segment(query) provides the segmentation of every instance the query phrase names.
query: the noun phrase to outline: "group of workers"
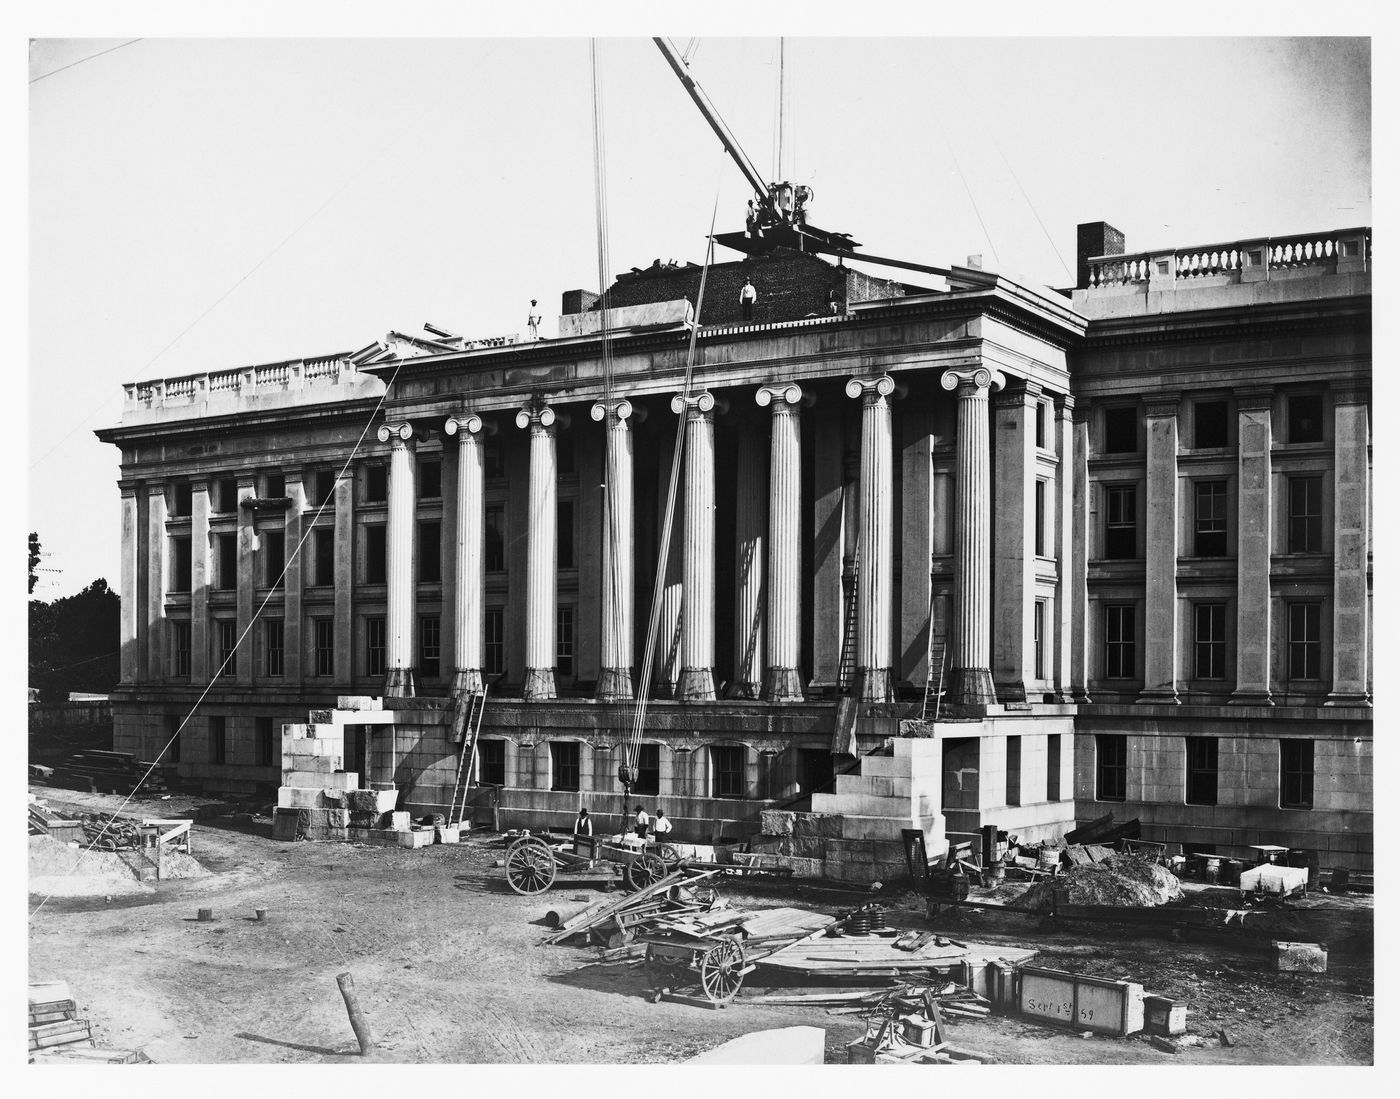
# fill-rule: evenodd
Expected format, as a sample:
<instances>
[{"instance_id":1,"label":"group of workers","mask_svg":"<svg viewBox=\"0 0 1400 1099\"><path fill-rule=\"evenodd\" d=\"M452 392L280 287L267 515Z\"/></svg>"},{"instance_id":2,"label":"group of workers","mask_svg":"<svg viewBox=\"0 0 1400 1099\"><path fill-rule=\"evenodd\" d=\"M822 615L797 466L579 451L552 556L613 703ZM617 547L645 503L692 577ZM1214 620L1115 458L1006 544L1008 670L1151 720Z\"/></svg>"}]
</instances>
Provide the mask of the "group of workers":
<instances>
[{"instance_id":1,"label":"group of workers","mask_svg":"<svg viewBox=\"0 0 1400 1099\"><path fill-rule=\"evenodd\" d=\"M650 835L660 842L672 831L672 822L666 818L664 812L657 808L654 819L648 816L642 805L638 804L635 809L634 831L636 836L644 840ZM590 836L594 834L592 820L586 807L581 807L573 829L575 835Z\"/></svg>"}]
</instances>

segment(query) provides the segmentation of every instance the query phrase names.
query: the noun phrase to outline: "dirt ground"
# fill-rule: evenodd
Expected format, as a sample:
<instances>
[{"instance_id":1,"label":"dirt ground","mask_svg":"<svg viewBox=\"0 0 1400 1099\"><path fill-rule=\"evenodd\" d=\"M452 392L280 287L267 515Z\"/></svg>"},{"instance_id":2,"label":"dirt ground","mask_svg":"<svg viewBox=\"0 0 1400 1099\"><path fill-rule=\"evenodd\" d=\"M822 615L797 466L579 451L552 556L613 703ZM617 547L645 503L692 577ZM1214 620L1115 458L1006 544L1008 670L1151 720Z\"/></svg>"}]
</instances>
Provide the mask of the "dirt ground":
<instances>
[{"instance_id":1,"label":"dirt ground","mask_svg":"<svg viewBox=\"0 0 1400 1099\"><path fill-rule=\"evenodd\" d=\"M534 899L514 895L493 863L503 853L495 836L478 835L467 844L414 850L271 840L267 818L239 825L225 815L195 825L194 854L212 873L120 894L73 897L30 893L29 972L31 979L67 979L101 1046L143 1048L156 1063L335 1063L360 1060L335 977L349 971L379 1044L371 1059L388 1063L671 1063L753 1030L800 1025L825 1027L828 1062L845 1063L844 1045L865 1033L861 1019L820 1008L758 1006L739 999L724 1011L649 1001L639 963L600 963L596 947L540 946L545 912L562 903L598 897L595 889L563 885ZM1286 924L1329 942L1327 974L1274 974L1257 943L1235 938L1181 941L1085 926L1046 931L1026 915L958 913L936 925L960 937L1038 948L1044 965L1141 982L1147 991L1188 1001L1188 1030L1199 1036L1225 1029L1232 1041L1160 1052L1144 1038L1087 1037L1007 1016L950 1023L954 1042L990 1053L1002 1064L1370 1064L1374 1055L1370 899L1320 897L1287 913ZM736 909L791 905L836 912L868 898L795 886L761 888L726 882L722 888ZM121 798L33 786L54 807L116 811ZM929 929L921 898L885 896L893 926ZM179 816L201 803L179 797L128 805L129 815ZM215 922L196 922L199 907L213 907ZM268 922L254 922L253 908L269 909Z\"/></svg>"}]
</instances>

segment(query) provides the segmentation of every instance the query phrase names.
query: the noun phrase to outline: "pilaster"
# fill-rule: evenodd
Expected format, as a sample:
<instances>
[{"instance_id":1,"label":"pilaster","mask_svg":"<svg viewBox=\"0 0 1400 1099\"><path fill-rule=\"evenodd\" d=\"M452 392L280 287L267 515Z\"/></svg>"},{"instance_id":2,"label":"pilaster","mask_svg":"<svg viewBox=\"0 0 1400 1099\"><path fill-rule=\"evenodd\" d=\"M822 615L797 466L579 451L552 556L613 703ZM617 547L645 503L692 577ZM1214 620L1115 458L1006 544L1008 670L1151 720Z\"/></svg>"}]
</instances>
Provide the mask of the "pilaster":
<instances>
[{"instance_id":1,"label":"pilaster","mask_svg":"<svg viewBox=\"0 0 1400 1099\"><path fill-rule=\"evenodd\" d=\"M353 616L354 577L353 573L354 505L354 474L352 468L341 471L334 488L335 495L333 564L335 581L334 602L334 629L335 652L332 656L336 683L349 684L354 677Z\"/></svg>"},{"instance_id":2,"label":"pilaster","mask_svg":"<svg viewBox=\"0 0 1400 1099\"><path fill-rule=\"evenodd\" d=\"M191 641L190 666L192 683L202 683L208 680L210 651L208 606L210 581L209 486L208 478L200 478L192 480L191 505L191 570L190 603Z\"/></svg>"},{"instance_id":3,"label":"pilaster","mask_svg":"<svg viewBox=\"0 0 1400 1099\"><path fill-rule=\"evenodd\" d=\"M249 471L237 475L237 552L236 635L241 641L234 680L242 687L251 688L253 682L255 650L251 626L253 620L257 554L256 513L252 507L245 506L245 502L257 498L256 476Z\"/></svg>"},{"instance_id":4,"label":"pilaster","mask_svg":"<svg viewBox=\"0 0 1400 1099\"><path fill-rule=\"evenodd\" d=\"M1271 631L1271 541L1273 497L1271 457L1272 436L1271 421L1273 390L1271 386L1237 391L1239 471L1238 486L1238 572L1236 650L1236 686L1229 702L1242 705L1272 705L1270 681Z\"/></svg>"},{"instance_id":5,"label":"pilaster","mask_svg":"<svg viewBox=\"0 0 1400 1099\"><path fill-rule=\"evenodd\" d=\"M147 633L147 663L145 680L149 682L162 682L168 677L164 659L167 622L165 611L165 600L169 578L167 574L167 544L166 521L167 511L166 484L147 484L147 568L148 584L146 613Z\"/></svg>"},{"instance_id":6,"label":"pilaster","mask_svg":"<svg viewBox=\"0 0 1400 1099\"><path fill-rule=\"evenodd\" d=\"M1077 592L1074 547L1074 526L1075 522L1074 481L1076 466L1074 458L1074 398L1068 394L1055 394L1054 399L1055 417L1054 444L1059 460L1055 486L1054 554L1057 560L1057 581L1053 624L1047 624L1053 635L1052 677L1057 703L1074 702L1072 661L1075 603L1081 598L1087 603L1087 591Z\"/></svg>"},{"instance_id":7,"label":"pilaster","mask_svg":"<svg viewBox=\"0 0 1400 1099\"><path fill-rule=\"evenodd\" d=\"M1065 574L1069 577L1068 594L1071 620L1070 637L1070 688L1073 702L1083 704L1091 701L1087 688L1092 663L1089 652L1088 607L1089 505L1090 487L1088 470L1090 406L1083 402L1077 403L1069 402L1067 406L1072 422L1072 445L1067 458L1073 468L1064 475L1071 481L1072 503L1071 539L1071 560Z\"/></svg>"},{"instance_id":8,"label":"pilaster","mask_svg":"<svg viewBox=\"0 0 1400 1099\"><path fill-rule=\"evenodd\" d=\"M1036 464L1035 414L1041 393L1040 385L1019 379L1006 385L994 400L996 476L994 482L996 524L991 530L994 562L992 592L992 670L997 699L1003 703L1026 703L1026 682L1033 669L1033 611L1035 584L1034 497Z\"/></svg>"},{"instance_id":9,"label":"pilaster","mask_svg":"<svg viewBox=\"0 0 1400 1099\"><path fill-rule=\"evenodd\" d=\"M1326 705L1368 705L1369 637L1368 604L1370 472L1369 435L1369 385L1333 387L1334 421L1334 564L1332 655L1333 686Z\"/></svg>"},{"instance_id":10,"label":"pilaster","mask_svg":"<svg viewBox=\"0 0 1400 1099\"><path fill-rule=\"evenodd\" d=\"M123 684L135 683L140 676L141 662L140 649L144 640L141 624L142 620L140 592L140 502L138 485L123 483L121 489L121 572L117 587L121 597L120 610L120 677Z\"/></svg>"},{"instance_id":11,"label":"pilaster","mask_svg":"<svg viewBox=\"0 0 1400 1099\"><path fill-rule=\"evenodd\" d=\"M1146 570L1144 686L1138 701L1149 703L1178 703L1179 646L1177 582L1178 524L1177 477L1177 432L1179 396L1151 396L1145 401L1144 410L1147 444L1146 481Z\"/></svg>"},{"instance_id":12,"label":"pilaster","mask_svg":"<svg viewBox=\"0 0 1400 1099\"><path fill-rule=\"evenodd\" d=\"M305 571L302 564L305 548L302 544L307 506L306 495L300 469L285 474L285 491L291 502L285 514L284 647L284 682L290 686L300 686L303 681L303 587Z\"/></svg>"}]
</instances>

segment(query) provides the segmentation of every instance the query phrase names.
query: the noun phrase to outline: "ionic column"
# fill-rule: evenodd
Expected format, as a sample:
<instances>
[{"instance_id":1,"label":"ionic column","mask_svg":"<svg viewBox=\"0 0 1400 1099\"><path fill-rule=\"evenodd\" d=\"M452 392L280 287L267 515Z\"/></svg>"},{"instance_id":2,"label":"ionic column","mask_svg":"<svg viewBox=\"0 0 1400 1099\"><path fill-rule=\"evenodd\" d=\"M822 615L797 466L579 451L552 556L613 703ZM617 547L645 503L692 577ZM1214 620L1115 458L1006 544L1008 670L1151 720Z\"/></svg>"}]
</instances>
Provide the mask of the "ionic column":
<instances>
[{"instance_id":1,"label":"ionic column","mask_svg":"<svg viewBox=\"0 0 1400 1099\"><path fill-rule=\"evenodd\" d=\"M521 409L516 416L517 428L530 430L529 468L526 621L526 669L523 695L526 700L548 700L556 697L554 666L557 656L556 627L557 539L557 473L555 433L559 417L550 406L532 403Z\"/></svg>"},{"instance_id":2,"label":"ionic column","mask_svg":"<svg viewBox=\"0 0 1400 1099\"><path fill-rule=\"evenodd\" d=\"M147 484L147 601L145 619L147 624L145 680L159 682L166 679L164 657L164 636L166 628L165 597L167 586L167 539L166 525L167 509L166 486L161 484Z\"/></svg>"},{"instance_id":3,"label":"ionic column","mask_svg":"<svg viewBox=\"0 0 1400 1099\"><path fill-rule=\"evenodd\" d=\"M1272 502L1271 429L1272 387L1236 392L1239 449L1236 667L1236 684L1230 704L1251 705L1272 705L1270 682L1271 625L1271 560Z\"/></svg>"},{"instance_id":4,"label":"ionic column","mask_svg":"<svg viewBox=\"0 0 1400 1099\"><path fill-rule=\"evenodd\" d=\"M1369 657L1368 602L1369 501L1369 387L1334 388L1334 565L1332 663L1333 687L1326 705L1365 705L1371 701L1367 690Z\"/></svg>"},{"instance_id":5,"label":"ionic column","mask_svg":"<svg viewBox=\"0 0 1400 1099\"><path fill-rule=\"evenodd\" d=\"M765 637L765 586L769 540L767 536L769 481L767 474L769 455L760 429L746 424L736 439L737 455L735 517L735 605L734 672L729 696L742 699L760 699L764 683Z\"/></svg>"},{"instance_id":6,"label":"ionic column","mask_svg":"<svg viewBox=\"0 0 1400 1099\"><path fill-rule=\"evenodd\" d=\"M681 700L711 700L715 699L714 675L714 421L715 397L706 391L689 397L678 394L671 401L672 412L686 416L685 491L683 531L682 598L680 673L675 696Z\"/></svg>"},{"instance_id":7,"label":"ionic column","mask_svg":"<svg viewBox=\"0 0 1400 1099\"><path fill-rule=\"evenodd\" d=\"M954 593L955 613L947 697L951 705L984 706L996 701L990 669L991 567L990 522L990 456L988 432L988 390L1004 388L1005 380L1000 372L984 367L949 370L942 375L941 384L946 391L956 391L958 399L956 457L954 545Z\"/></svg>"},{"instance_id":8,"label":"ionic column","mask_svg":"<svg viewBox=\"0 0 1400 1099\"><path fill-rule=\"evenodd\" d=\"M413 670L413 628L415 593L413 579L414 557L413 553L415 518L414 457L409 445L414 430L408 422L382 425L378 431L379 442L390 442L391 449L388 475L386 663L385 697L413 697L415 693Z\"/></svg>"},{"instance_id":9,"label":"ionic column","mask_svg":"<svg viewBox=\"0 0 1400 1099\"><path fill-rule=\"evenodd\" d=\"M773 406L769 463L769 527L768 534L767 665L763 697L772 702L802 701L804 697L799 669L801 629L801 449L800 410L804 392L795 384L778 387L761 387L755 396L759 406Z\"/></svg>"},{"instance_id":10,"label":"ionic column","mask_svg":"<svg viewBox=\"0 0 1400 1099\"><path fill-rule=\"evenodd\" d=\"M1138 700L1142 702L1179 703L1177 686L1179 660L1177 578L1178 520L1177 491L1177 415L1179 400L1175 396L1150 399L1144 408L1147 442L1146 499L1146 565L1144 686Z\"/></svg>"},{"instance_id":11,"label":"ionic column","mask_svg":"<svg viewBox=\"0 0 1400 1099\"><path fill-rule=\"evenodd\" d=\"M847 396L862 399L859 522L857 541L857 697L870 701L890 701L893 697L891 646L891 606L893 582L892 540L892 416L889 400L897 385L887 374L868 378L852 378L846 385Z\"/></svg>"},{"instance_id":12,"label":"ionic column","mask_svg":"<svg viewBox=\"0 0 1400 1099\"><path fill-rule=\"evenodd\" d=\"M444 427L445 433L458 439L458 458L456 504L457 515L454 584L455 612L453 693L476 692L483 690L484 581L483 525L484 521L484 422L476 414L447 417Z\"/></svg>"},{"instance_id":13,"label":"ionic column","mask_svg":"<svg viewBox=\"0 0 1400 1099\"><path fill-rule=\"evenodd\" d=\"M1053 678L1056 702L1069 703L1074 701L1072 659L1075 603L1079 598L1087 599L1087 579L1084 592L1078 590L1074 553L1074 481L1077 463L1074 458L1074 398L1067 394L1056 394L1054 398L1055 416L1055 448L1059 461L1055 484L1054 519L1056 570L1057 577L1053 631Z\"/></svg>"},{"instance_id":14,"label":"ionic column","mask_svg":"<svg viewBox=\"0 0 1400 1099\"><path fill-rule=\"evenodd\" d=\"M140 506L137 485L123 483L121 487L121 572L117 588L120 594L120 678L123 685L136 682L140 673L140 648L143 640L141 626L142 618L139 593L140 575Z\"/></svg>"},{"instance_id":15,"label":"ionic column","mask_svg":"<svg viewBox=\"0 0 1400 1099\"><path fill-rule=\"evenodd\" d=\"M634 529L633 442L629 422L637 410L625 398L608 405L603 401L592 405L591 418L605 424L605 453L603 515L601 659L596 695L600 701L620 701L634 698L632 677L634 622Z\"/></svg>"}]
</instances>

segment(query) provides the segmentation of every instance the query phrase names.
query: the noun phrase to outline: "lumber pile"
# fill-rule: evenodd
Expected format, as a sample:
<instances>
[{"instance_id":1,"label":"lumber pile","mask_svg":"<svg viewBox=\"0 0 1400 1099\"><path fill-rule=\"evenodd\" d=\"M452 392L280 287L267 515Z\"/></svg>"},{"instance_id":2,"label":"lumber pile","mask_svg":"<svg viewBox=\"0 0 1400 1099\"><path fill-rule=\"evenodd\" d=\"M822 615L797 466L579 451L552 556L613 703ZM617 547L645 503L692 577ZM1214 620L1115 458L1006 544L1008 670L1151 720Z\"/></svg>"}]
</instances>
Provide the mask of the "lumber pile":
<instances>
[{"instance_id":1,"label":"lumber pile","mask_svg":"<svg viewBox=\"0 0 1400 1099\"><path fill-rule=\"evenodd\" d=\"M137 1050L98 1049L92 1035L91 1024L87 1019L79 1017L77 1005L64 981L50 981L29 984L28 1039L29 1060L33 1063L149 1063L149 1058Z\"/></svg>"},{"instance_id":2,"label":"lumber pile","mask_svg":"<svg viewBox=\"0 0 1400 1099\"><path fill-rule=\"evenodd\" d=\"M695 884L714 875L717 871L696 871L682 867L645 888L619 898L606 898L567 915L562 913L557 929L543 940L544 945L558 944L576 936L587 936L609 947L625 945L633 940L637 932L658 926L662 920L693 920L703 914L716 916L713 925L722 927L726 921L722 913L710 913L717 905L717 898L713 893L694 889Z\"/></svg>"},{"instance_id":3,"label":"lumber pile","mask_svg":"<svg viewBox=\"0 0 1400 1099\"><path fill-rule=\"evenodd\" d=\"M921 989L906 985L879 992L881 998L867 1008L841 1009L860 1011L867 1014L866 1036L847 1045L849 1063L909 1063L932 1064L991 1063L991 1055L950 1043L947 1032L947 1018L952 1017L984 1017L990 1010L987 1000L956 983L936 988L928 986Z\"/></svg>"}]
</instances>

